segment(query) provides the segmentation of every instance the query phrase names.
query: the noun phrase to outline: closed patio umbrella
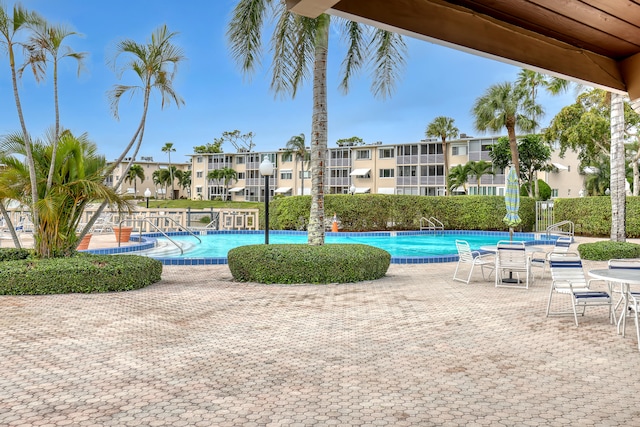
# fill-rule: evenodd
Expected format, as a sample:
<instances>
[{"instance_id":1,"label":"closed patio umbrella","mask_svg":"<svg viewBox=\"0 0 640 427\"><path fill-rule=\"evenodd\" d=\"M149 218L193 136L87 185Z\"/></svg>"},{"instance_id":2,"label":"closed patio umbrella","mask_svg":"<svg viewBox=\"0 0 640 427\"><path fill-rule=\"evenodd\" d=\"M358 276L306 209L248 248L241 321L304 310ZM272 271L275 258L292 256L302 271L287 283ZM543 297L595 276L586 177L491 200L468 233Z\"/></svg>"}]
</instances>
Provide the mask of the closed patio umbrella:
<instances>
[{"instance_id":1,"label":"closed patio umbrella","mask_svg":"<svg viewBox=\"0 0 640 427\"><path fill-rule=\"evenodd\" d=\"M518 178L514 167L511 167L506 181L505 202L506 210L506 214L503 220L506 225L510 227L510 239L512 238L513 228L521 223L521 219L518 214L520 202L520 188Z\"/></svg>"}]
</instances>

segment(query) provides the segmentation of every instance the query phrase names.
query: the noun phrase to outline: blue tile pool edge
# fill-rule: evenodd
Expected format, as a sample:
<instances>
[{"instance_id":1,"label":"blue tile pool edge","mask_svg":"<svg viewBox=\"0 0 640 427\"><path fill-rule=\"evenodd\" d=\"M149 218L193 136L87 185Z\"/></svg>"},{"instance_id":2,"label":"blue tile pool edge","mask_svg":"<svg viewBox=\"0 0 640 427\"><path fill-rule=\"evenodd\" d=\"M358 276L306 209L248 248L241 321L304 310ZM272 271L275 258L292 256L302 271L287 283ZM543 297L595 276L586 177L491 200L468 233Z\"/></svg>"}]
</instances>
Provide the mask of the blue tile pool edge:
<instances>
[{"instance_id":1,"label":"blue tile pool edge","mask_svg":"<svg viewBox=\"0 0 640 427\"><path fill-rule=\"evenodd\" d=\"M445 230L443 231L393 231L371 232L326 232L325 235L329 236L338 234L350 236L379 237L389 237L403 235L441 234L468 235L489 235L509 238L509 232L462 230ZM153 248L156 244L156 237L162 237L163 233L146 233L141 236L131 236L131 241L139 241L139 244L111 248L93 249L82 251L94 254L121 254L139 251ZM184 266L205 265L217 265L228 264L227 257L187 258L165 257L153 257L166 265ZM450 255L444 255L421 257L391 257L391 264L414 264L458 262L458 254ZM513 235L523 239L531 239L525 241L525 245L553 245L558 236L552 236L550 240L537 238L540 234L532 233L523 233L517 232ZM209 230L194 234L199 235L232 234L264 234L263 230L241 230L237 231L227 230L222 231L214 230ZM268 234L305 235L305 231L270 230ZM192 233L183 231L165 233L169 236L188 235Z\"/></svg>"}]
</instances>

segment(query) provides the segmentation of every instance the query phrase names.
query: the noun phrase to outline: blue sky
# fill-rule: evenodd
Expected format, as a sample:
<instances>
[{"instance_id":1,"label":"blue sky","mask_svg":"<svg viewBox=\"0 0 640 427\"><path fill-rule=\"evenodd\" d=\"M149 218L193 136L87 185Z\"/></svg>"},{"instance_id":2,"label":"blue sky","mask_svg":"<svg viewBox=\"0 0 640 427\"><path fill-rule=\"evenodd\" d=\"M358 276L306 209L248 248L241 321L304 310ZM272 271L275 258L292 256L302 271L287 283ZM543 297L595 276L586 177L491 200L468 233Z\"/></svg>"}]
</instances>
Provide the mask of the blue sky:
<instances>
[{"instance_id":1,"label":"blue sky","mask_svg":"<svg viewBox=\"0 0 640 427\"><path fill-rule=\"evenodd\" d=\"M270 74L269 32L265 34L265 50L261 68L249 79L240 73L230 56L225 36L226 28L235 0L194 0L179 2L172 0L22 0L22 5L41 14L51 22L69 25L84 36L68 38L66 44L76 51L89 52L83 73L77 77L75 61L66 58L61 64L59 82L61 117L62 125L77 134L87 132L109 161L115 159L128 143L138 123L142 107L141 96L122 98L120 105L120 121L111 114L106 92L116 84L138 84L133 74L124 74L120 79L107 64L116 42L125 38L144 44L159 25L166 24L170 30L180 33L173 41L183 48L187 60L178 71L174 87L187 103L179 109L173 104L161 110L159 96L152 96L144 141L139 156L151 156L156 160L167 161L160 148L167 142L173 142L176 150L171 161L186 161L194 146L211 142L225 131L255 132L256 151L267 151L283 147L291 136L303 133L310 140L312 102L310 81L306 84L294 100L277 97L269 90ZM520 68L407 37L408 46L407 64L393 97L385 101L376 100L369 91L370 81L366 71L354 79L350 93L344 96L338 91L339 69L345 50L338 33L333 33L329 56L328 86L329 146L334 146L337 139L359 136L369 143L380 141L386 144L413 142L423 138L426 125L438 115L453 117L460 132L477 136L470 111L474 101L492 84L515 80ZM51 78L38 84L25 72L20 88L27 125L33 135L40 136L54 123ZM7 57L0 58L0 94L2 101L0 120L0 135L19 129L12 91ZM541 94L539 101L545 108L544 126L564 106L572 103L574 94L555 97ZM236 150L227 143L223 148L227 153ZM4 0L5 7L15 2Z\"/></svg>"}]
</instances>

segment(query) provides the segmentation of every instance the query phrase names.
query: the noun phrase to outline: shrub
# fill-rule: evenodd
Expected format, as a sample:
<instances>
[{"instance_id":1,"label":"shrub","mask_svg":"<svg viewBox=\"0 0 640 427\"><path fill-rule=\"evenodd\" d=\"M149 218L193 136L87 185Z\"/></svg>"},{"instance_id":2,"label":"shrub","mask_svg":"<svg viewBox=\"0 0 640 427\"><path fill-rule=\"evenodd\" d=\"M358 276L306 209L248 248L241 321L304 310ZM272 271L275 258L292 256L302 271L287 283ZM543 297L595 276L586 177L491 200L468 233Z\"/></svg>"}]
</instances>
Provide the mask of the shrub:
<instances>
[{"instance_id":1,"label":"shrub","mask_svg":"<svg viewBox=\"0 0 640 427\"><path fill-rule=\"evenodd\" d=\"M22 260L26 259L30 257L32 253L32 251L26 249L4 248L0 250L0 262L3 261L18 260Z\"/></svg>"},{"instance_id":2,"label":"shrub","mask_svg":"<svg viewBox=\"0 0 640 427\"><path fill-rule=\"evenodd\" d=\"M275 245L253 245L237 247L228 252L228 265L235 280L242 281L249 281L263 283L279 283L283 284L306 283L324 284L329 283L344 283L378 279L385 275L390 263L390 254L384 250L367 245L357 244L327 244L319 246L314 246L303 244L279 244Z\"/></svg>"},{"instance_id":3,"label":"shrub","mask_svg":"<svg viewBox=\"0 0 640 427\"><path fill-rule=\"evenodd\" d=\"M36 259L28 259L8 261L3 262L0 269L0 294L7 295L22 295L108 292L138 289L161 280L162 262L147 257L128 255L99 255L79 254L68 258Z\"/></svg>"},{"instance_id":4,"label":"shrub","mask_svg":"<svg viewBox=\"0 0 640 427\"><path fill-rule=\"evenodd\" d=\"M583 243L578 246L578 251L581 258L589 260L604 261L611 259L622 258L620 259L633 258L640 258L640 245L628 242L600 241L599 242L589 243Z\"/></svg>"},{"instance_id":5,"label":"shrub","mask_svg":"<svg viewBox=\"0 0 640 427\"><path fill-rule=\"evenodd\" d=\"M575 223L575 233L588 236L609 236L611 229L611 198L608 196L592 196L588 197L558 199L554 200L554 216L556 223L567 219ZM630 238L635 238L640 237L640 197L636 196L626 196L626 236Z\"/></svg>"}]
</instances>

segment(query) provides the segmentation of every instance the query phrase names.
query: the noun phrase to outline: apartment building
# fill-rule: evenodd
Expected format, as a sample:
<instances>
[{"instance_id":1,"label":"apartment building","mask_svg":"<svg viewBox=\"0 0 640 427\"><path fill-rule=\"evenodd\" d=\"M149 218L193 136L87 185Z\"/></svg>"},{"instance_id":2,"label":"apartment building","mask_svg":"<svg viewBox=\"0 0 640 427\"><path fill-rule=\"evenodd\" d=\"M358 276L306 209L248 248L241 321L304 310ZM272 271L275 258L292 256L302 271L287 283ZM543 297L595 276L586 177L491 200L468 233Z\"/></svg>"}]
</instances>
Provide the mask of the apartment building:
<instances>
[{"instance_id":1,"label":"apartment building","mask_svg":"<svg viewBox=\"0 0 640 427\"><path fill-rule=\"evenodd\" d=\"M434 196L445 194L444 167L444 155L441 142L435 139L403 144L386 144L378 143L366 145L333 147L328 149L325 182L326 194L370 193L375 194L400 194ZM269 181L269 197L280 194L284 196L310 194L311 184L309 165L298 160L283 149L276 151L209 154L192 154L192 197L198 199L224 198L227 190L222 181L206 179L211 170L229 167L236 171L237 179L230 184L228 199L236 201L264 201L264 178L260 175L259 166L265 156L274 164L274 174ZM561 160L555 150L551 161L556 167L555 171L542 173L538 177L549 183L555 197L578 197L584 186L583 176L579 174L577 154L569 153ZM459 139L447 143L447 154L450 167L478 160L490 161L489 154L491 147L500 137L475 138L462 134ZM494 175L482 175L479 189L475 178L470 178L466 187L467 194L504 195L505 170L496 170ZM457 193L464 192L464 188L457 188Z\"/></svg>"},{"instance_id":2,"label":"apartment building","mask_svg":"<svg viewBox=\"0 0 640 427\"><path fill-rule=\"evenodd\" d=\"M165 198L171 198L171 186L164 186L155 184L153 180L153 175L155 171L169 168L169 162L155 162L152 157L146 157L142 156L139 161L134 161L133 165L139 165L143 168L144 174L144 180L137 178L133 182L125 181L115 190L122 194L127 194L138 198L142 198L147 188L151 191L152 197L160 199ZM113 187L123 174L128 163L129 159L125 159L124 161L117 165L111 175L107 177L106 184ZM190 198L190 194L191 188L184 189L180 188L176 179L174 185L174 198ZM191 170L192 163L172 163L170 164L178 170L186 171ZM109 166L114 162L108 162Z\"/></svg>"}]
</instances>

